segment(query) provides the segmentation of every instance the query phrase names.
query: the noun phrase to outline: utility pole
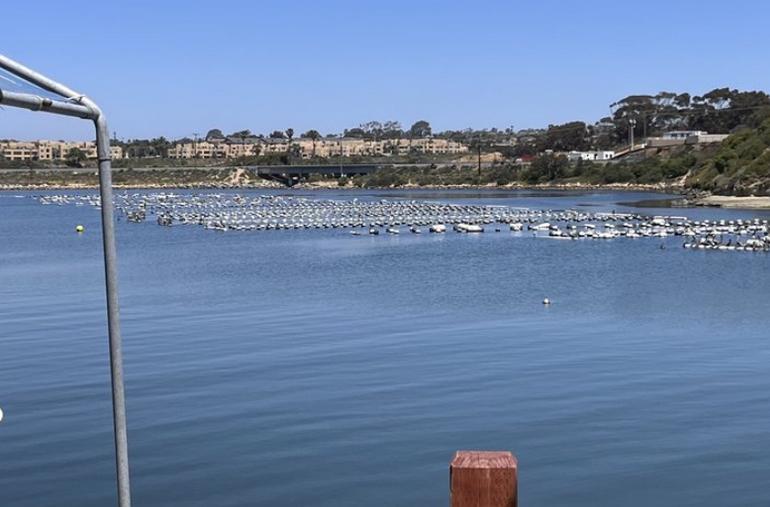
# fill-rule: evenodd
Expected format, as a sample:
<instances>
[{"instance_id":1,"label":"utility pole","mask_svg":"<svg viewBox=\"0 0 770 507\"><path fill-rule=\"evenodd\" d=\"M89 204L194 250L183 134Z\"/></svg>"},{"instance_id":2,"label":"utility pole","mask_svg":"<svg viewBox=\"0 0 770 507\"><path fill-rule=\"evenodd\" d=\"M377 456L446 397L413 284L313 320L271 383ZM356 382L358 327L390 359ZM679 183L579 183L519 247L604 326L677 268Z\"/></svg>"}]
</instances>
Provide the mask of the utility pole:
<instances>
[{"instance_id":1,"label":"utility pole","mask_svg":"<svg viewBox=\"0 0 770 507\"><path fill-rule=\"evenodd\" d=\"M478 185L481 186L481 136L478 137L477 145L478 165L477 167Z\"/></svg>"},{"instance_id":2,"label":"utility pole","mask_svg":"<svg viewBox=\"0 0 770 507\"><path fill-rule=\"evenodd\" d=\"M630 149L629 151L633 150L634 146L634 130L637 122L636 119L630 119L629 122L629 141Z\"/></svg>"}]
</instances>

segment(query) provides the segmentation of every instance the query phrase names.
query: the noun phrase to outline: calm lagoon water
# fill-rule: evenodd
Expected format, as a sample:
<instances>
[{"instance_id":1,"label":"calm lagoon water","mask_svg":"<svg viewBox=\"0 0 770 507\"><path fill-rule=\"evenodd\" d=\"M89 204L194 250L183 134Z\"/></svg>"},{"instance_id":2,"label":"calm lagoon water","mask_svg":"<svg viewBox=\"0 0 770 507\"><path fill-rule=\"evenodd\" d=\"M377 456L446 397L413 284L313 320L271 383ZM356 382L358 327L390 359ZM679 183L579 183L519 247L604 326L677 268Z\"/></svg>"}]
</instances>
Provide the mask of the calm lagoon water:
<instances>
[{"instance_id":1,"label":"calm lagoon water","mask_svg":"<svg viewBox=\"0 0 770 507\"><path fill-rule=\"evenodd\" d=\"M415 506L448 505L448 463L456 449L512 450L519 457L522 506L634 506L767 505L770 452L770 256L764 254L688 251L674 238L663 251L658 240L552 241L503 233L353 237L343 230L218 233L194 227L117 224L133 493L136 506L364 505ZM116 503L103 282L98 211L88 207L41 206L26 193L0 192L0 403L6 418L0 425L0 504L17 507L112 505ZM308 194L339 198L427 199L563 209L630 210L617 203L651 197L645 194L402 191ZM706 217L750 217L762 213L698 209L663 211ZM87 226L84 236L72 232L77 223ZM548 308L540 303L546 295L555 302Z\"/></svg>"}]
</instances>

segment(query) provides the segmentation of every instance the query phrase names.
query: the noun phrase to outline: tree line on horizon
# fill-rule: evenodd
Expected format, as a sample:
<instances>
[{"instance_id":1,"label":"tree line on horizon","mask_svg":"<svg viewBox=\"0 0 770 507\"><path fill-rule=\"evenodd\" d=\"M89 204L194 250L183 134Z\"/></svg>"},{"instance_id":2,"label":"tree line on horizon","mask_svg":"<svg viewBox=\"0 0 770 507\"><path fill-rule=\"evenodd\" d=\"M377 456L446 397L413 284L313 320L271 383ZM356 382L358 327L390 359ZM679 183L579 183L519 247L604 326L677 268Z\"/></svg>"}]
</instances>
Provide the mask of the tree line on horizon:
<instances>
[{"instance_id":1,"label":"tree line on horizon","mask_svg":"<svg viewBox=\"0 0 770 507\"><path fill-rule=\"evenodd\" d=\"M399 121L370 121L337 133L323 134L314 128L301 133L299 137L315 140L342 137L370 140L435 137L461 142L484 151L500 151L507 157L531 156L548 151L561 151L608 150L627 144L632 129L636 139L659 135L671 130L702 130L711 133L731 133L743 127L756 128L770 115L770 96L763 91L743 91L727 88L717 88L700 96L666 91L653 95L630 95L611 104L612 114L591 124L581 121L573 121L540 129L514 130L513 126L506 128L448 130L435 132L427 120L419 120L405 130ZM189 143L201 140L226 139L244 142L257 140L284 140L290 142L295 139L295 129L275 130L266 135L254 133L247 129L225 134L222 130L214 128L208 131L204 138L186 137L172 141L162 136L150 139L113 140L114 144L122 146L133 157L165 157L169 147L176 143Z\"/></svg>"}]
</instances>

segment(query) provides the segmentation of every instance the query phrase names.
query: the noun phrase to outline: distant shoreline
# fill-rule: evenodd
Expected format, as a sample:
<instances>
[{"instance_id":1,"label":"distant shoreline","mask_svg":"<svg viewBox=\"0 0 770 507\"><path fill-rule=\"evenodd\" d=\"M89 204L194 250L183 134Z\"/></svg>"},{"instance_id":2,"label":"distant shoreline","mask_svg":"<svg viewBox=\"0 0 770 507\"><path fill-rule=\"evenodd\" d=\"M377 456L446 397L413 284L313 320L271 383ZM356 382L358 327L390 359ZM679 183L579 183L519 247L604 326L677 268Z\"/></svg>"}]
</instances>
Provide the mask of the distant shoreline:
<instances>
[{"instance_id":1,"label":"distant shoreline","mask_svg":"<svg viewBox=\"0 0 770 507\"><path fill-rule=\"evenodd\" d=\"M575 183L529 185L517 183L505 185L403 185L387 187L359 187L351 185L340 186L335 182L329 181L300 183L291 188L271 182L258 180L246 182L199 182L187 184L170 182L166 183L114 184L113 188L121 190L168 190L172 189L195 190L256 190L260 189L318 191L385 190L416 190L437 191L460 190L495 191L601 191L624 192L649 192L675 194L682 197L663 202L654 201L656 207L667 205L673 207L709 207L731 209L770 210L770 196L744 196L704 195L693 197L685 196L683 187L660 184L597 184ZM0 184L0 191L14 191L93 190L98 189L98 184L71 183L67 184ZM634 204L643 206L646 200Z\"/></svg>"},{"instance_id":2,"label":"distant shoreline","mask_svg":"<svg viewBox=\"0 0 770 507\"><path fill-rule=\"evenodd\" d=\"M523 190L544 191L593 190L643 192L656 192L677 194L681 192L680 188L656 184L645 185L639 184L585 184L581 183L547 184L530 185L517 183L505 185L401 185L385 187L372 186L368 187L360 187L352 185L341 186L331 182L319 182L301 183L291 187L266 181L241 184L196 183L192 184L176 183L112 184L115 189L231 189L235 190L239 189L334 190L344 191L353 190L493 190ZM87 190L98 189L98 184L89 184L73 183L69 184L0 184L0 190Z\"/></svg>"}]
</instances>

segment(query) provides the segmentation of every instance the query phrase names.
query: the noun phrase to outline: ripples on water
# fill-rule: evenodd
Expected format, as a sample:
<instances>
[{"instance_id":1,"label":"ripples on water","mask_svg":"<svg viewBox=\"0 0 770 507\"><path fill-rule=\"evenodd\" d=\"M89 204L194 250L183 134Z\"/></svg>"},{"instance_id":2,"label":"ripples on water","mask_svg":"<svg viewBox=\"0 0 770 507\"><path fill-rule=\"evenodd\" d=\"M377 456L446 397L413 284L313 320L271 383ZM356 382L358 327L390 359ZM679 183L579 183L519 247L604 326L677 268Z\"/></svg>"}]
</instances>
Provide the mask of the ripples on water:
<instances>
[{"instance_id":1,"label":"ripples on water","mask_svg":"<svg viewBox=\"0 0 770 507\"><path fill-rule=\"evenodd\" d=\"M520 457L522 505L766 505L770 372L766 284L770 263L768 255L684 251L675 237L663 251L655 241L565 242L513 237L508 233L352 237L342 230L218 234L196 228L121 223L118 229L131 458L135 504L144 506L329 505L447 505L449 460L457 448L511 449ZM107 505L114 503L112 436L98 214L93 208L44 206L0 192L0 404L7 414L0 428L0 494L6 506ZM642 197L614 194L563 195L378 192L373 198L423 198L553 208L578 206L625 210L614 203ZM763 215L736 211L676 210L708 217L743 217ZM77 222L87 226L82 237L71 232ZM555 302L548 308L540 303L546 295Z\"/></svg>"}]
</instances>

